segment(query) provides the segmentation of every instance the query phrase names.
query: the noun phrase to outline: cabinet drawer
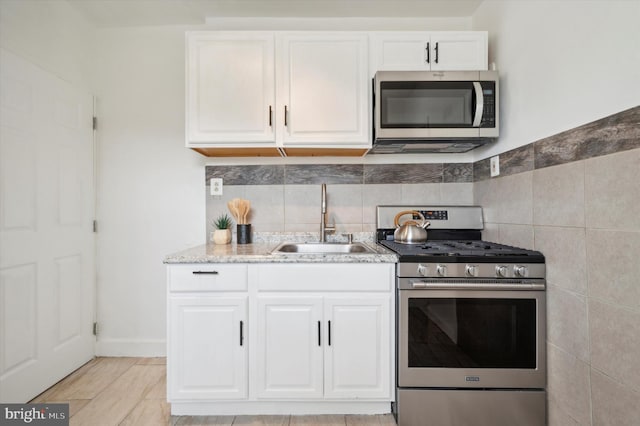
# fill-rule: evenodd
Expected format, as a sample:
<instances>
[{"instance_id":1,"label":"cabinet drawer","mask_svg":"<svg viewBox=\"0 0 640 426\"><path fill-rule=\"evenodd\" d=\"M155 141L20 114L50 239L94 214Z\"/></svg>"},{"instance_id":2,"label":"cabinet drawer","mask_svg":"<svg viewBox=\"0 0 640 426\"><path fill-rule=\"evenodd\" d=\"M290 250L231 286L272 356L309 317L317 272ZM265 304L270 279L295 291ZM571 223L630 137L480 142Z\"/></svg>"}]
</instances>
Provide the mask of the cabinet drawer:
<instances>
[{"instance_id":1,"label":"cabinet drawer","mask_svg":"<svg viewBox=\"0 0 640 426\"><path fill-rule=\"evenodd\" d=\"M223 265L219 264L191 264L187 265L173 265L169 267L169 291L247 291L247 265L243 264L227 264Z\"/></svg>"},{"instance_id":2,"label":"cabinet drawer","mask_svg":"<svg viewBox=\"0 0 640 426\"><path fill-rule=\"evenodd\" d=\"M338 264L260 264L258 272L258 291L382 291L386 292L391 290L394 280L394 264L357 264L342 263Z\"/></svg>"}]
</instances>

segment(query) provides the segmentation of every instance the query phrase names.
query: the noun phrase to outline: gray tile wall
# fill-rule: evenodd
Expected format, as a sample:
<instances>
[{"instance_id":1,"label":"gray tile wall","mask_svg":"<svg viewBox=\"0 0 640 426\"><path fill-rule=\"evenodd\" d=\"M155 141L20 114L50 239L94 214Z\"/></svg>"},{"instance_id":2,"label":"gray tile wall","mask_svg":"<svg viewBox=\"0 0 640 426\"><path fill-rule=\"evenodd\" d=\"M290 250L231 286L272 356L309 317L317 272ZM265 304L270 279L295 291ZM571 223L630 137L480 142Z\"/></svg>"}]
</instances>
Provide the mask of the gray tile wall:
<instances>
[{"instance_id":1,"label":"gray tile wall","mask_svg":"<svg viewBox=\"0 0 640 426\"><path fill-rule=\"evenodd\" d=\"M636 425L640 414L640 367L640 261L640 148L608 155L586 158L551 166L538 167L522 172L476 182L474 186L474 203L483 206L487 223L484 238L509 244L524 245L543 251L547 260L547 307L549 424L553 426L570 425Z\"/></svg>"}]
</instances>

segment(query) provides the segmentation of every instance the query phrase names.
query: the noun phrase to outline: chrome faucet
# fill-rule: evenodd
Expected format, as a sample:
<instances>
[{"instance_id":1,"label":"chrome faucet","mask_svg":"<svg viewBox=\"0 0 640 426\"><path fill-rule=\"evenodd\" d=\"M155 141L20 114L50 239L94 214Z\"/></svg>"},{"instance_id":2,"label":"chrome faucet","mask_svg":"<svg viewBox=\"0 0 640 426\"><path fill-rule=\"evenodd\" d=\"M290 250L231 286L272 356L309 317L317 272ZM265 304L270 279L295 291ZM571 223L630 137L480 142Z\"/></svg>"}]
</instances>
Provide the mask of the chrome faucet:
<instances>
[{"instance_id":1,"label":"chrome faucet","mask_svg":"<svg viewBox=\"0 0 640 426\"><path fill-rule=\"evenodd\" d=\"M320 235L320 242L326 242L326 233L329 232L335 231L335 225L326 225L326 212L327 208L326 195L326 184L323 183L321 187L321 212Z\"/></svg>"}]
</instances>

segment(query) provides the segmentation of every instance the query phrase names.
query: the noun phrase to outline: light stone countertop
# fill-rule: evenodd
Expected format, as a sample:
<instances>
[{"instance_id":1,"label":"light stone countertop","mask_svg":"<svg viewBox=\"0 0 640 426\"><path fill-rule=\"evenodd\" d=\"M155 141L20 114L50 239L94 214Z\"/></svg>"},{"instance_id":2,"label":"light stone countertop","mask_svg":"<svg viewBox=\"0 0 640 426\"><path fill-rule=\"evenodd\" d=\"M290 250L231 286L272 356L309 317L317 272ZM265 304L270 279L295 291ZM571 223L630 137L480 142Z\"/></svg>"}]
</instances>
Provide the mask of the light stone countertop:
<instances>
[{"instance_id":1,"label":"light stone countertop","mask_svg":"<svg viewBox=\"0 0 640 426\"><path fill-rule=\"evenodd\" d=\"M211 263L397 263L397 256L383 247L371 242L364 242L365 245L372 249L375 253L331 254L300 254L296 253L280 254L271 254L272 251L280 242L259 242L250 244L238 244L216 245L211 243L195 247L166 256L163 263L170 264Z\"/></svg>"}]
</instances>

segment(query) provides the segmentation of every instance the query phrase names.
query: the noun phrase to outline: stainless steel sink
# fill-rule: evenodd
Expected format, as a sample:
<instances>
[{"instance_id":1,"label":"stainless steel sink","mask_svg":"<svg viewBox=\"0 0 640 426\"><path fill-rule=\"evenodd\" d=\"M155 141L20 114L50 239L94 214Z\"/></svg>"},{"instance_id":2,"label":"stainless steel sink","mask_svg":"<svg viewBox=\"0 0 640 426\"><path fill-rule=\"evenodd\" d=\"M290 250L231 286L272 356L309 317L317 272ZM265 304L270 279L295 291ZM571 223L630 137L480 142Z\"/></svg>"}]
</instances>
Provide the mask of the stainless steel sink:
<instances>
[{"instance_id":1,"label":"stainless steel sink","mask_svg":"<svg viewBox=\"0 0 640 426\"><path fill-rule=\"evenodd\" d=\"M362 243L296 243L286 242L277 246L272 252L274 254L358 254L377 253L373 250Z\"/></svg>"}]
</instances>

